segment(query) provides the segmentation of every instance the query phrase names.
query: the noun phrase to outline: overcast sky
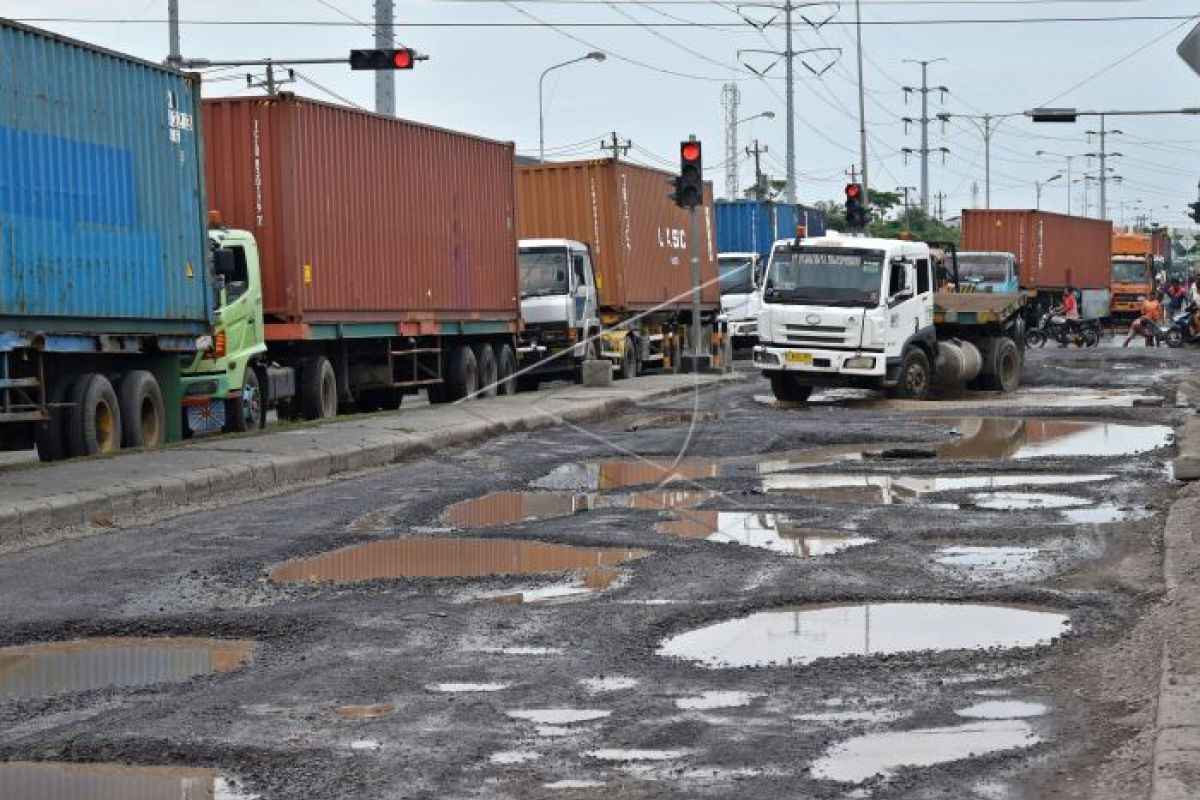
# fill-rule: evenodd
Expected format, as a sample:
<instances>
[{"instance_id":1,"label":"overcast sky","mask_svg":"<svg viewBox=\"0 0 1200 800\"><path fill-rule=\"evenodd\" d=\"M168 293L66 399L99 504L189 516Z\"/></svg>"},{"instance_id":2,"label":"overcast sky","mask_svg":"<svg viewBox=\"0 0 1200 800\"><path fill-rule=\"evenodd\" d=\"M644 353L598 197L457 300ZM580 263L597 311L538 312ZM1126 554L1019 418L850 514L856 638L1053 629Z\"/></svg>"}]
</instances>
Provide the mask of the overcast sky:
<instances>
[{"instance_id":1,"label":"overcast sky","mask_svg":"<svg viewBox=\"0 0 1200 800\"><path fill-rule=\"evenodd\" d=\"M397 113L415 120L516 142L519 152L536 156L538 141L537 78L544 68L599 48L609 54L605 62L586 61L554 71L546 79L545 117L548 154L558 158L602 156L598 141L612 130L633 143L630 160L675 169L679 140L694 132L705 144L705 163L719 196L725 195L723 83L736 82L741 95L740 119L773 110L774 120L756 119L738 125L740 178L743 188L752 181L752 166L743 149L754 138L769 148L763 171L782 179L786 147L783 66L774 56L738 50L781 50L784 38L781 15L761 32L740 17L733 2L600 0L397 0L397 40L431 57L412 71L397 73ZM1174 52L1195 22L1173 19L977 24L962 20L1200 15L1200 3L1183 0L862 0L871 185L881 189L920 185L919 161L900 150L920 147L919 127L906 128L900 118L921 116L918 94L906 104L902 87L920 85L920 67L905 60L945 59L929 66L930 84L949 88L945 101L932 93L929 115L1007 114L1046 104L1101 110L1200 107L1200 80ZM853 0L802 9L814 24L834 15L819 31L796 15L796 48L842 48L797 57L796 124L798 199L803 202L840 198L847 170L859 160ZM219 59L341 57L351 48L372 46L372 31L350 20L371 21L375 0L182 0L184 57ZM1165 225L1188 225L1186 204L1196 199L1200 165L1200 116L1111 117L1114 172L1125 180L1109 187L1110 214L1117 223L1144 212ZM0 0L1 15L159 61L167 54L166 0ZM992 147L992 207L1034 207L1036 181L1045 181L1066 167L1065 158L1034 156L1038 149L1076 155L1098 152L1094 117L1072 125L1045 125L1014 116L1001 122ZM968 120L930 125L930 146L951 151L931 158L930 193L944 192L946 217L983 202L984 164L982 139ZM373 106L373 77L341 66L300 67L308 81L289 88L308 96ZM250 93L239 70L219 70L204 87L208 96ZM1085 184L1096 215L1097 186L1080 180L1097 162L1075 158L1073 212L1082 211ZM1043 189L1042 208L1066 210L1065 176ZM776 16L772 9L741 7L744 15L764 24ZM837 62L818 79L808 68L822 70L834 57ZM744 65L767 71L761 79Z\"/></svg>"}]
</instances>

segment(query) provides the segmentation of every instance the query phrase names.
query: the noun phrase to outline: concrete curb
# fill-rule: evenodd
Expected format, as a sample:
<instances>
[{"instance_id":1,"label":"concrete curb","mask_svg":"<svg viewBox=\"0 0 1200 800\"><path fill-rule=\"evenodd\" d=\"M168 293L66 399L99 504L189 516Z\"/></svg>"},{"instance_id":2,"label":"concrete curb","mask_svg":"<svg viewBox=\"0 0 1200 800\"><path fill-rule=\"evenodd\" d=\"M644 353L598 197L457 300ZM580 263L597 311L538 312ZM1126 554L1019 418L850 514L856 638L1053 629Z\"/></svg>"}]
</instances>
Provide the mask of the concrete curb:
<instances>
[{"instance_id":1,"label":"concrete curb","mask_svg":"<svg viewBox=\"0 0 1200 800\"><path fill-rule=\"evenodd\" d=\"M442 449L466 445L516 431L526 431L605 418L637 404L665 400L693 390L696 376L650 376L599 390L573 386L518 397L425 409L330 424L293 432L310 441L284 442L289 432L274 432L252 437L220 438L151 453L129 454L106 460L66 462L12 474L34 481L33 497L0 498L0 548L30 542L46 543L47 534L88 527L103 529L160 518L201 503L287 489L336 476L344 477ZM748 377L742 373L700 376L700 389L707 390ZM428 431L397 430L388 426L415 420L434 423ZM292 452L272 453L258 451L280 444L290 445ZM73 481L90 484L86 490L74 491L64 488ZM196 465L189 462L206 453L213 464ZM60 491L38 491L39 485L63 487ZM149 474L121 477L130 470ZM147 469L131 470L141 460Z\"/></svg>"}]
</instances>

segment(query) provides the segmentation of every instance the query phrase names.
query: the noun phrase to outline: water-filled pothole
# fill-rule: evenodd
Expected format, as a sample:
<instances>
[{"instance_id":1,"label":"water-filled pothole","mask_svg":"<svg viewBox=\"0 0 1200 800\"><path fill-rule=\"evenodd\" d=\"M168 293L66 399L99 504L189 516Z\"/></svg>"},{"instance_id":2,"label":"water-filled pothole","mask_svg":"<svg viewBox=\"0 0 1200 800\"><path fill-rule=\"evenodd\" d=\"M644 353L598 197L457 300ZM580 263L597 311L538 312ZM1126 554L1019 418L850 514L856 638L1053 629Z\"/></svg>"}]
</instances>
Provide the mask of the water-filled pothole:
<instances>
[{"instance_id":1,"label":"water-filled pothole","mask_svg":"<svg viewBox=\"0 0 1200 800\"><path fill-rule=\"evenodd\" d=\"M678 519L666 521L656 525L656 530L661 533L721 543L731 543L763 549L782 554L806 558L828 555L849 548L874 543L874 539L831 531L812 530L795 525L787 518L777 514L758 512L732 512L701 510L680 512Z\"/></svg>"},{"instance_id":2,"label":"water-filled pothole","mask_svg":"<svg viewBox=\"0 0 1200 800\"><path fill-rule=\"evenodd\" d=\"M1068 524L1104 524L1136 521L1150 516L1154 511L1150 508L1138 506L1119 506L1114 503L1101 503L1094 506L1064 509L1059 512Z\"/></svg>"},{"instance_id":3,"label":"water-filled pothole","mask_svg":"<svg viewBox=\"0 0 1200 800\"><path fill-rule=\"evenodd\" d=\"M993 493L980 493L972 496L972 501L975 507L990 510L1018 510L1059 509L1091 505L1091 501L1087 498L1055 494L1008 492L995 492Z\"/></svg>"},{"instance_id":4,"label":"water-filled pothole","mask_svg":"<svg viewBox=\"0 0 1200 800\"><path fill-rule=\"evenodd\" d=\"M981 702L967 708L960 709L955 712L958 716L975 719L1018 719L1041 716L1048 712L1047 706L1041 703L1015 700L996 700Z\"/></svg>"},{"instance_id":5,"label":"water-filled pothole","mask_svg":"<svg viewBox=\"0 0 1200 800\"><path fill-rule=\"evenodd\" d=\"M547 725L561 726L594 721L606 718L612 714L611 710L597 709L553 708L514 710L506 712L506 715L513 719Z\"/></svg>"},{"instance_id":6,"label":"water-filled pothole","mask_svg":"<svg viewBox=\"0 0 1200 800\"><path fill-rule=\"evenodd\" d=\"M989 573L1012 574L1030 571L1044 553L1041 549L1032 547L1010 546L948 546L939 549L933 557L937 564Z\"/></svg>"},{"instance_id":7,"label":"water-filled pothole","mask_svg":"<svg viewBox=\"0 0 1200 800\"><path fill-rule=\"evenodd\" d=\"M527 604L566 601L594 595L611 587L620 578L628 573L622 570L606 567L595 567L582 570L575 582L545 586L510 589L482 594L480 598L496 603L509 604Z\"/></svg>"},{"instance_id":8,"label":"water-filled pothole","mask_svg":"<svg viewBox=\"0 0 1200 800\"><path fill-rule=\"evenodd\" d=\"M672 458L631 458L627 459L609 459L560 465L548 474L532 482L531 486L542 489L595 492L649 485L666 485L715 479L734 472L734 467L716 460L687 458L677 460Z\"/></svg>"},{"instance_id":9,"label":"water-filled pothole","mask_svg":"<svg viewBox=\"0 0 1200 800\"><path fill-rule=\"evenodd\" d=\"M762 696L758 693L728 690L704 691L697 696L678 698L675 702L676 707L685 710L710 710L735 708L747 706L755 699Z\"/></svg>"},{"instance_id":10,"label":"water-filled pothole","mask_svg":"<svg viewBox=\"0 0 1200 800\"><path fill-rule=\"evenodd\" d=\"M807 607L765 611L699 628L665 640L658 650L658 654L689 660L714 668L809 664L817 659L934 651L1029 647L1047 644L1067 631L1068 616L1059 613L1006 606L957 603L881 603L877 604Z\"/></svg>"},{"instance_id":11,"label":"water-filled pothole","mask_svg":"<svg viewBox=\"0 0 1200 800\"><path fill-rule=\"evenodd\" d=\"M816 779L852 783L861 782L880 774L888 775L903 767L922 767L962 760L1011 749L1026 748L1037 744L1039 740L1029 723L1019 720L978 720L958 726L869 734L847 740L835 746L812 766L811 771Z\"/></svg>"},{"instance_id":12,"label":"water-filled pothole","mask_svg":"<svg viewBox=\"0 0 1200 800\"><path fill-rule=\"evenodd\" d=\"M1036 474L986 475L939 477L919 477L900 475L849 473L777 473L765 476L762 485L765 491L800 492L817 498L845 502L867 502L884 505L917 502L925 495L947 492L1025 486L1070 485L1108 480L1113 476L1106 474L1058 475Z\"/></svg>"},{"instance_id":13,"label":"water-filled pothole","mask_svg":"<svg viewBox=\"0 0 1200 800\"><path fill-rule=\"evenodd\" d=\"M1172 440L1172 428L1160 425L1141 425L1110 422L1027 418L962 417L958 418L928 418L915 420L924 424L955 429L962 435L958 440L936 445L936 456L945 459L973 460L1026 459L1044 457L1114 457L1148 452L1169 445Z\"/></svg>"},{"instance_id":14,"label":"water-filled pothole","mask_svg":"<svg viewBox=\"0 0 1200 800\"><path fill-rule=\"evenodd\" d=\"M395 706L389 702L379 704L351 705L340 706L334 709L334 715L340 718L356 720L363 719L374 719L389 716L395 712Z\"/></svg>"},{"instance_id":15,"label":"water-filled pothole","mask_svg":"<svg viewBox=\"0 0 1200 800\"><path fill-rule=\"evenodd\" d=\"M564 517L596 508L598 499L595 495L560 492L496 492L483 496L451 504L445 511L445 519L453 525L465 528L495 527L529 521Z\"/></svg>"},{"instance_id":16,"label":"water-filled pothole","mask_svg":"<svg viewBox=\"0 0 1200 800\"><path fill-rule=\"evenodd\" d=\"M255 649L255 643L250 641L189 638L98 638L92 639L34 644L0 649L0 700L29 699L64 693L120 687L137 687L169 682L182 682L201 675L231 671L241 665Z\"/></svg>"},{"instance_id":17,"label":"water-filled pothole","mask_svg":"<svg viewBox=\"0 0 1200 800\"><path fill-rule=\"evenodd\" d=\"M173 767L138 767L114 764L75 764L55 762L0 762L0 797L16 800L163 800L251 800L254 796L243 792L228 779L213 769Z\"/></svg>"},{"instance_id":18,"label":"water-filled pothole","mask_svg":"<svg viewBox=\"0 0 1200 800\"><path fill-rule=\"evenodd\" d=\"M271 570L270 579L275 582L309 582L328 581L344 583L391 578L478 577L505 575L529 575L581 570L611 566L650 555L646 550L577 547L522 540L432 537L399 539L362 544L303 559L282 563Z\"/></svg>"}]
</instances>

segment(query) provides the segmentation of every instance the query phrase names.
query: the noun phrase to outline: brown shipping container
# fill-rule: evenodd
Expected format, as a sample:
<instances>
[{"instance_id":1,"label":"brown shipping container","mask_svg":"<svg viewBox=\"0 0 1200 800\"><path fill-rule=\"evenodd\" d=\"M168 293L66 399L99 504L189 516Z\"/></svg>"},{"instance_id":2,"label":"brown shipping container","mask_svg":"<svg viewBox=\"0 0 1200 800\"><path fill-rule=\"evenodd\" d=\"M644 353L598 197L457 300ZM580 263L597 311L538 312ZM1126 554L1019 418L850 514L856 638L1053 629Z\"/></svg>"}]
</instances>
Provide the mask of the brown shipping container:
<instances>
[{"instance_id":1,"label":"brown shipping container","mask_svg":"<svg viewBox=\"0 0 1200 800\"><path fill-rule=\"evenodd\" d=\"M591 246L596 270L600 306L612 310L646 310L669 302L669 309L690 308L691 269L688 239L690 232L689 213L679 208L668 198L670 173L609 159L520 166L517 173L518 238L564 238L586 242ZM699 249L704 308L713 309L720 303L714 242L712 186L706 183L704 207L697 209L700 244Z\"/></svg>"},{"instance_id":2,"label":"brown shipping container","mask_svg":"<svg viewBox=\"0 0 1200 800\"><path fill-rule=\"evenodd\" d=\"M1021 287L1028 289L1062 289L1069 285L1082 289L1106 289L1110 286L1112 223L1108 221L1030 210L1001 210L965 209L962 215L962 251L1012 252L1019 261Z\"/></svg>"},{"instance_id":3,"label":"brown shipping container","mask_svg":"<svg viewBox=\"0 0 1200 800\"><path fill-rule=\"evenodd\" d=\"M264 309L269 323L404 322L404 332L438 333L437 323L464 320L503 320L514 330L520 319L515 228L514 145L283 94L274 98L213 99L203 101L208 197L225 224L251 231L258 240L264 275Z\"/></svg>"}]
</instances>

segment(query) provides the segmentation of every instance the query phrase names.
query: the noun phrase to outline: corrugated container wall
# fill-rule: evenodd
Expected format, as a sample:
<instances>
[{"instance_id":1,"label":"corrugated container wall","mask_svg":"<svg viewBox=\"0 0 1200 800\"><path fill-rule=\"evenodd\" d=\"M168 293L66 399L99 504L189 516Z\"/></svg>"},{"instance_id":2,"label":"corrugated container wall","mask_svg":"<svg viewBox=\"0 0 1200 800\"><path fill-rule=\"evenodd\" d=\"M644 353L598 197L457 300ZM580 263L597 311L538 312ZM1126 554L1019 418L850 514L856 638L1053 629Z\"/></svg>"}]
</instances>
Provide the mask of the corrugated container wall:
<instances>
[{"instance_id":1,"label":"corrugated container wall","mask_svg":"<svg viewBox=\"0 0 1200 800\"><path fill-rule=\"evenodd\" d=\"M826 217L824 212L818 209L801 205L797 206L798 224L806 227L806 235L812 237L817 237L826 235L827 229Z\"/></svg>"},{"instance_id":2,"label":"corrugated container wall","mask_svg":"<svg viewBox=\"0 0 1200 800\"><path fill-rule=\"evenodd\" d=\"M765 259L769 256L774 241L795 237L801 228L806 236L820 236L825 234L825 216L819 211L808 207L755 200L717 200L715 210L718 252L755 252Z\"/></svg>"},{"instance_id":3,"label":"corrugated container wall","mask_svg":"<svg viewBox=\"0 0 1200 800\"><path fill-rule=\"evenodd\" d=\"M0 326L64 333L110 332L195 335L208 330L212 314L211 272L208 268L198 122L199 81L164 68L0 19Z\"/></svg>"},{"instance_id":4,"label":"corrugated container wall","mask_svg":"<svg viewBox=\"0 0 1200 800\"><path fill-rule=\"evenodd\" d=\"M610 159L521 166L517 172L519 238L568 238L589 243L596 263L600 304L607 309L642 310L668 303L670 308L685 309L690 307L691 272L689 247L689 213L679 208L668 198L670 174ZM710 309L719 304L711 183L705 186L705 205L697 210L703 303Z\"/></svg>"},{"instance_id":5,"label":"corrugated container wall","mask_svg":"<svg viewBox=\"0 0 1200 800\"><path fill-rule=\"evenodd\" d=\"M1109 288L1111 271L1110 248L1113 227L1110 221L1029 210L965 209L962 216L962 251L1012 252L1020 263L1020 286L1029 289L1062 289L1069 285L1082 289Z\"/></svg>"},{"instance_id":6,"label":"corrugated container wall","mask_svg":"<svg viewBox=\"0 0 1200 800\"><path fill-rule=\"evenodd\" d=\"M227 224L252 231L258 240L264 275L264 310L269 320L285 322L420 322L519 319L514 208L514 150L512 145L284 94L273 98L214 99L204 101L206 157L210 204Z\"/></svg>"},{"instance_id":7,"label":"corrugated container wall","mask_svg":"<svg viewBox=\"0 0 1200 800\"><path fill-rule=\"evenodd\" d=\"M1112 255L1145 255L1150 254L1154 246L1151 236L1147 234L1124 232L1115 232L1112 237L1111 251Z\"/></svg>"}]
</instances>

